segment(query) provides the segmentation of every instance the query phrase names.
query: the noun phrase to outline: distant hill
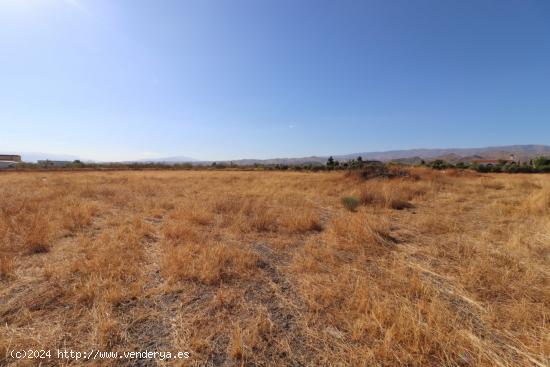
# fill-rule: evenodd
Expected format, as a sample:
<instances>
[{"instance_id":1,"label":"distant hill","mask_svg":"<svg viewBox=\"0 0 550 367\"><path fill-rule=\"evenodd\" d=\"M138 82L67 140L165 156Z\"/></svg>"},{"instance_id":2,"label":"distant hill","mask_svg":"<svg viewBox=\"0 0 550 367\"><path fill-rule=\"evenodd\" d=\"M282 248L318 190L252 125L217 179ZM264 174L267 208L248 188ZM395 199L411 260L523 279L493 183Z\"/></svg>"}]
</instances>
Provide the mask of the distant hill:
<instances>
[{"instance_id":1,"label":"distant hill","mask_svg":"<svg viewBox=\"0 0 550 367\"><path fill-rule=\"evenodd\" d=\"M475 148L416 149L375 152L364 152L342 155L333 155L334 159L344 162L361 156L365 160L378 160L386 162L391 161L406 164L418 164L423 161L431 161L437 159L442 159L452 163L467 162L476 159L508 159L512 153L519 161L526 161L539 156L550 156L550 146L544 145L512 145L508 146L502 146ZM328 156L311 156L307 157L262 159L248 159L217 161L217 163L232 164L244 166L259 164L273 165L277 164L292 165L301 165L305 164L322 165L326 163ZM210 165L214 161L202 161L186 156L165 157L127 161L120 163L162 163L166 164L187 163L198 165ZM20 154L23 161L32 162L39 160L64 160L69 161L80 160L84 162L93 162L76 156L42 153L32 153L0 152L8 154Z\"/></svg>"},{"instance_id":2,"label":"distant hill","mask_svg":"<svg viewBox=\"0 0 550 367\"><path fill-rule=\"evenodd\" d=\"M361 156L365 160L378 160L386 162L392 161L407 164L417 164L424 160L429 161L437 159L441 159L455 163L462 161L469 161L473 159L508 159L512 153L521 161L529 160L539 156L550 156L550 146L542 145L513 145L509 146L504 146L473 148L418 149L400 150L377 152L364 152L342 155L333 155L334 159L344 162ZM284 164L288 165L309 164L325 164L329 156L309 156L311 157L293 158L253 159L245 159L229 161L216 161L219 163L233 163L239 165L270 164ZM211 164L213 161L200 161L196 164Z\"/></svg>"},{"instance_id":3,"label":"distant hill","mask_svg":"<svg viewBox=\"0 0 550 367\"><path fill-rule=\"evenodd\" d=\"M442 158L446 157L450 160L460 159L461 157L478 156L489 159L505 159L509 158L510 154L514 154L518 159L523 160L531 159L538 156L545 155L550 155L550 146L542 145L512 145L510 146L503 146L476 148L460 148L438 149L422 149L400 150L381 152L366 152L340 156L334 158L346 160L355 158L360 155L364 159L368 159L386 161L414 157L419 157L426 160Z\"/></svg>"}]
</instances>

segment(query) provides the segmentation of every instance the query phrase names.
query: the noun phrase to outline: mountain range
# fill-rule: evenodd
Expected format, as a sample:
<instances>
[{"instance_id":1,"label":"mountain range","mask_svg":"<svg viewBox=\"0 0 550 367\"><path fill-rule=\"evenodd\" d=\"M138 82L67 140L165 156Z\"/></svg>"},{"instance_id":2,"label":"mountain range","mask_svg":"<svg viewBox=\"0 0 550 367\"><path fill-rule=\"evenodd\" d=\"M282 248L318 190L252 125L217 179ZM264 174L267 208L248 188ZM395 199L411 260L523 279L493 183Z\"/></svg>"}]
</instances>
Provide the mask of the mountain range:
<instances>
[{"instance_id":1,"label":"mountain range","mask_svg":"<svg viewBox=\"0 0 550 367\"><path fill-rule=\"evenodd\" d=\"M476 148L455 148L433 149L417 149L399 150L376 152L364 152L342 155L334 155L333 158L340 161L346 161L360 157L364 160L377 160L385 162L396 162L408 164L412 164L419 163L423 160L428 161L439 159L454 163L476 159L508 159L512 154L518 161L524 161L532 159L539 156L550 156L550 146L542 145L512 145L508 146L500 146ZM289 165L302 164L324 164L327 160L329 156L309 156L311 157L293 158L280 158L259 160L257 159L244 159L231 161L233 163L239 165L268 164L285 164ZM212 161L205 162L203 161L196 164L208 164ZM228 163L228 160L222 163Z\"/></svg>"},{"instance_id":2,"label":"mountain range","mask_svg":"<svg viewBox=\"0 0 550 367\"><path fill-rule=\"evenodd\" d=\"M511 145L507 146L499 146L475 148L413 149L372 152L368 151L342 155L333 155L334 159L341 161L347 161L361 156L363 160L377 160L387 162L393 161L408 164L420 163L422 160L429 161L437 159L442 159L454 163L476 159L507 159L513 154L518 161L525 161L540 156L550 156L550 146L544 145ZM216 161L218 163L231 163L244 166L258 164L284 164L288 165L305 164L324 164L329 156L308 156L310 157L261 159L247 159ZM172 156L123 162L127 163L164 163L168 164L185 163L191 163L197 165L209 165L215 161L203 161L184 156ZM41 153L21 153L23 161L32 162L44 159L73 161L78 159L88 162L92 162L76 156Z\"/></svg>"}]
</instances>

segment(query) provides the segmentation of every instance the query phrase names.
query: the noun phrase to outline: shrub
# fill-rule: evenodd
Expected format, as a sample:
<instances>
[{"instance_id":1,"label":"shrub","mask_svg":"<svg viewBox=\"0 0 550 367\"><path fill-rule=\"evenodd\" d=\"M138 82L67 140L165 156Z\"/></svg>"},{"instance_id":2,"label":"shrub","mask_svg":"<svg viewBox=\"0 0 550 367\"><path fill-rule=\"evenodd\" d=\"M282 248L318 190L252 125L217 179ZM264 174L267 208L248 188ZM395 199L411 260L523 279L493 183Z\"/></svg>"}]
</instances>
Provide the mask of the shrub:
<instances>
[{"instance_id":1,"label":"shrub","mask_svg":"<svg viewBox=\"0 0 550 367\"><path fill-rule=\"evenodd\" d=\"M361 192L361 202L365 205L367 205L400 210L414 207L409 201L417 197L425 194L427 189L423 184L407 181L387 181L383 182L369 181L363 188Z\"/></svg>"},{"instance_id":2,"label":"shrub","mask_svg":"<svg viewBox=\"0 0 550 367\"><path fill-rule=\"evenodd\" d=\"M375 184L371 184L364 187L361 192L361 202L365 205L378 205L382 206L385 201L384 194L380 183Z\"/></svg>"},{"instance_id":3,"label":"shrub","mask_svg":"<svg viewBox=\"0 0 550 367\"><path fill-rule=\"evenodd\" d=\"M439 159L437 159L427 165L434 169L439 170L447 169L452 167L452 165L443 160Z\"/></svg>"},{"instance_id":4,"label":"shrub","mask_svg":"<svg viewBox=\"0 0 550 367\"><path fill-rule=\"evenodd\" d=\"M370 179L380 177L389 177L390 173L386 166L382 165L368 165L362 169L361 174L362 178L366 179Z\"/></svg>"},{"instance_id":5,"label":"shrub","mask_svg":"<svg viewBox=\"0 0 550 367\"><path fill-rule=\"evenodd\" d=\"M348 210L352 212L356 211L357 207L360 205L360 201L358 198L351 196L346 196L348 197L343 197L341 200L343 206Z\"/></svg>"},{"instance_id":6,"label":"shrub","mask_svg":"<svg viewBox=\"0 0 550 367\"><path fill-rule=\"evenodd\" d=\"M544 157L538 157L533 160L533 165L537 168L541 168L546 166L550 166L550 158Z\"/></svg>"}]
</instances>

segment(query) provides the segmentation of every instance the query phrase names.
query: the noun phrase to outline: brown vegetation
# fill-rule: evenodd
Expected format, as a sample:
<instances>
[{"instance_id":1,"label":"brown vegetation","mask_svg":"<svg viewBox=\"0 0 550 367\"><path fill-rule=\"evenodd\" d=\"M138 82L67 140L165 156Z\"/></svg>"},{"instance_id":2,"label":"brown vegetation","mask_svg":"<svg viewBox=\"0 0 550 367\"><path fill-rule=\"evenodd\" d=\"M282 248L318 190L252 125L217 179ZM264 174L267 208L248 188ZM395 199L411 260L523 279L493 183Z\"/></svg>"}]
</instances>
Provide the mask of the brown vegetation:
<instances>
[{"instance_id":1,"label":"brown vegetation","mask_svg":"<svg viewBox=\"0 0 550 367\"><path fill-rule=\"evenodd\" d=\"M5 173L0 176L0 365L34 365L34 361L16 361L7 354L12 349L134 350L189 351L190 360L142 361L141 365L206 365L545 366L550 363L550 183L544 175L479 175L471 172L418 169L385 177L369 178L341 173L253 172L155 172ZM134 365L134 360L103 360L99 361L73 361L71 365ZM42 365L60 365L54 358Z\"/></svg>"}]
</instances>

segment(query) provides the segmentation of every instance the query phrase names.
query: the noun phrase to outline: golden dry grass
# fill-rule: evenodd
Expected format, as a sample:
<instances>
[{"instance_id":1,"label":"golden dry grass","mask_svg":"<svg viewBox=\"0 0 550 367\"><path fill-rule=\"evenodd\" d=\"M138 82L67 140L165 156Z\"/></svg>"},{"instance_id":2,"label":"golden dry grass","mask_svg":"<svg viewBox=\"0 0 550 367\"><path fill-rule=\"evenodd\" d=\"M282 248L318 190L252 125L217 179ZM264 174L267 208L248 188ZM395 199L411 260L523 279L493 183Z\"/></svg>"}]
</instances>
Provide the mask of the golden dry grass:
<instances>
[{"instance_id":1,"label":"golden dry grass","mask_svg":"<svg viewBox=\"0 0 550 367\"><path fill-rule=\"evenodd\" d=\"M506 366L547 366L550 362L550 181L543 175L480 175L458 171L440 172L416 169L407 177L366 181L339 173L249 172L230 171L63 173L2 173L0 181L0 365L34 365L33 361L15 361L5 353L11 349L136 350L189 351L192 357L186 361L142 361L142 365L195 365ZM131 365L137 361L104 360L100 361L72 361L72 365ZM341 204L344 197L358 197L362 205L351 211ZM64 364L53 359L44 365Z\"/></svg>"}]
</instances>

